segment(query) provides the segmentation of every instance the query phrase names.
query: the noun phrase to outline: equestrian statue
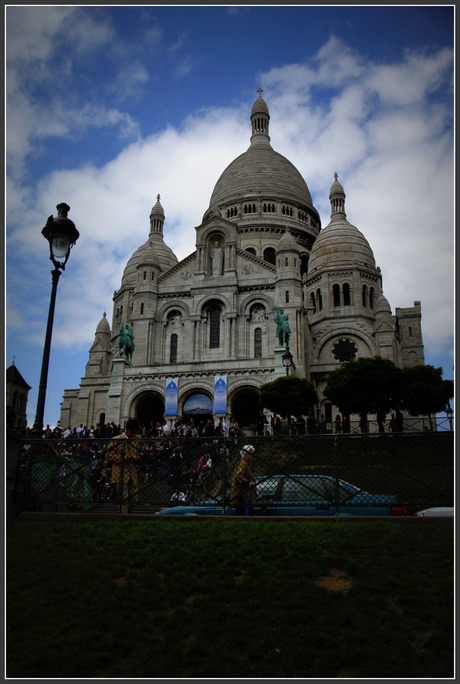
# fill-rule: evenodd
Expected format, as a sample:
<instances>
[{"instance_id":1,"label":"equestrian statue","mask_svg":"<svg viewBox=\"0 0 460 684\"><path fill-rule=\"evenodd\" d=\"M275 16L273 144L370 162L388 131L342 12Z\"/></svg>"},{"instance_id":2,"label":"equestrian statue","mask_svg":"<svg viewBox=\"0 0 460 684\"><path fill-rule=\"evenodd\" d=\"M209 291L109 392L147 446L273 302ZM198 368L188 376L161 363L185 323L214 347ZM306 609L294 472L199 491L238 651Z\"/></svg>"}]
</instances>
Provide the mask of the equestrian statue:
<instances>
[{"instance_id":1,"label":"equestrian statue","mask_svg":"<svg viewBox=\"0 0 460 684\"><path fill-rule=\"evenodd\" d=\"M127 323L124 328L120 320L118 324L119 333L118 342L119 357L124 357L130 364L132 361L132 356L135 348L132 328Z\"/></svg>"},{"instance_id":2,"label":"equestrian statue","mask_svg":"<svg viewBox=\"0 0 460 684\"><path fill-rule=\"evenodd\" d=\"M276 335L278 339L278 343L280 347L289 347L289 343L291 331L288 321L289 315L284 313L284 309L280 308L278 312L273 308L274 319L277 325L276 330Z\"/></svg>"}]
</instances>

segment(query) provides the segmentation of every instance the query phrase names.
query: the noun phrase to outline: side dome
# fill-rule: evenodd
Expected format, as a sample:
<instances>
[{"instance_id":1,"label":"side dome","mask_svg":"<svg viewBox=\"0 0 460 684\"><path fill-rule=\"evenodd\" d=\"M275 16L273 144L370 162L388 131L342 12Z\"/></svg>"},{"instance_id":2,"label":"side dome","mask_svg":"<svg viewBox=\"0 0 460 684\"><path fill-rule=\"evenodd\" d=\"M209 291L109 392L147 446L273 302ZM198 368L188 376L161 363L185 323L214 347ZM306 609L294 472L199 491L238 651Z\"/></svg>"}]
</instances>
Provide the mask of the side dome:
<instances>
[{"instance_id":1,"label":"side dome","mask_svg":"<svg viewBox=\"0 0 460 684\"><path fill-rule=\"evenodd\" d=\"M344 220L343 222L332 222L324 228L314 242L310 255L307 275L311 275L320 268L348 266L355 264L375 269L375 259L371 248L365 237L356 227Z\"/></svg>"},{"instance_id":2,"label":"side dome","mask_svg":"<svg viewBox=\"0 0 460 684\"><path fill-rule=\"evenodd\" d=\"M375 259L371 248L367 240L359 230L347 221L345 210L345 193L342 186L339 182L337 172L335 174L329 197L331 204L331 222L321 231L314 243L310 255L308 269L308 275L326 267L346 267L358 265L376 270Z\"/></svg>"},{"instance_id":3,"label":"side dome","mask_svg":"<svg viewBox=\"0 0 460 684\"><path fill-rule=\"evenodd\" d=\"M131 285L136 283L137 279L137 266L150 264L159 267L162 272L170 269L178 263L178 259L170 248L160 239L154 241L150 239L136 250L125 267L122 279L122 285Z\"/></svg>"},{"instance_id":4,"label":"side dome","mask_svg":"<svg viewBox=\"0 0 460 684\"><path fill-rule=\"evenodd\" d=\"M158 195L156 203L152 209L150 215L150 230L149 239L135 251L125 267L122 279L122 285L126 286L135 284L137 280L137 268L141 265L152 265L158 268L162 272L167 271L178 263L178 259L171 249L164 243L163 236L163 227L165 219L164 210L160 202L160 195Z\"/></svg>"}]
</instances>

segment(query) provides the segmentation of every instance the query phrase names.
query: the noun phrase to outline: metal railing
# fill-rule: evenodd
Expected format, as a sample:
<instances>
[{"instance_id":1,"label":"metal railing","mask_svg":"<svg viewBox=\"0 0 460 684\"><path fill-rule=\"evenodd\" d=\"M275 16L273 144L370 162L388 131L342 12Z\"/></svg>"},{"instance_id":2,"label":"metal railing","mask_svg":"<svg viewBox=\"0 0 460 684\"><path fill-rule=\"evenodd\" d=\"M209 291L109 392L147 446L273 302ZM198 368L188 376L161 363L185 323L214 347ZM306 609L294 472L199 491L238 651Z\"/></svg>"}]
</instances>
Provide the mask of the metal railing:
<instances>
[{"instance_id":1,"label":"metal railing","mask_svg":"<svg viewBox=\"0 0 460 684\"><path fill-rule=\"evenodd\" d=\"M408 505L409 514L429 506L452 506L454 499L454 444L452 432L434 433L367 434L283 436L277 437L202 438L124 439L78 439L24 440L18 467L15 491L21 510L55 512L80 511L95 511L99 513L136 512L151 512L180 503L200 505L214 501L228 507L231 482L243 446L249 442L255 446L255 458L250 467L258 480L257 501L276 499L273 476L286 476L295 490L296 475L322 475L324 482L333 481L336 485L328 492L317 492L309 498L324 496L332 506L342 505L347 498L338 485L341 479L365 493L396 496ZM308 497L305 488L291 494L300 506ZM363 497L362 506L370 503Z\"/></svg>"}]
</instances>

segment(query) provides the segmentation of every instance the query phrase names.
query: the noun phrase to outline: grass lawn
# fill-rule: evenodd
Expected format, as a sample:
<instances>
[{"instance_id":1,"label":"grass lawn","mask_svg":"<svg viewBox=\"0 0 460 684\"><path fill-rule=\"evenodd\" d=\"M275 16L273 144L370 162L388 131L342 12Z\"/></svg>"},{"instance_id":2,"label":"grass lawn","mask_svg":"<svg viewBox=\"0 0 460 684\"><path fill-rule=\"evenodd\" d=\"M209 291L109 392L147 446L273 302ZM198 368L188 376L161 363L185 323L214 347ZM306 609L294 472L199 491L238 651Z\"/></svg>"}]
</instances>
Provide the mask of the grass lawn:
<instances>
[{"instance_id":1,"label":"grass lawn","mask_svg":"<svg viewBox=\"0 0 460 684\"><path fill-rule=\"evenodd\" d=\"M356 523L295 521L287 522L247 521L167 520L111 521L56 523L18 522L7 529L7 677L12 678L336 678L453 678L453 521L363 522Z\"/></svg>"}]
</instances>

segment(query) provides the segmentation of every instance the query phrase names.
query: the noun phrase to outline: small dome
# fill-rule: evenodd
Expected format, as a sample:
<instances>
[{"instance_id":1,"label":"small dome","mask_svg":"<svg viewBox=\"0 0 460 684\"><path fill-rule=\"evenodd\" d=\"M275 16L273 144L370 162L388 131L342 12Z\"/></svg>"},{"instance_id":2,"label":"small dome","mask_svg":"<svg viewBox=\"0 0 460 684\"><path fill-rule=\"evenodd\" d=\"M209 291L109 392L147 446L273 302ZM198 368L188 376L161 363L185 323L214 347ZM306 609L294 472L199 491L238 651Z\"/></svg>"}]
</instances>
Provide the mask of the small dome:
<instances>
[{"instance_id":1,"label":"small dome","mask_svg":"<svg viewBox=\"0 0 460 684\"><path fill-rule=\"evenodd\" d=\"M387 314L387 313L391 315L391 308L389 303L387 299L381 291L376 300L374 308L376 314L380 313L381 314Z\"/></svg>"},{"instance_id":2,"label":"small dome","mask_svg":"<svg viewBox=\"0 0 460 684\"><path fill-rule=\"evenodd\" d=\"M104 312L103 317L98 324L96 330L96 335L103 334L110 334L111 333L109 324L106 316L106 312Z\"/></svg>"},{"instance_id":3,"label":"small dome","mask_svg":"<svg viewBox=\"0 0 460 684\"><path fill-rule=\"evenodd\" d=\"M137 283L137 267L140 265L146 265L150 264L159 267L162 272L168 270L178 263L178 259L173 252L163 241L162 235L158 234L155 240L151 239L139 247L129 260L125 268L122 279L122 285L128 285Z\"/></svg>"},{"instance_id":4,"label":"small dome","mask_svg":"<svg viewBox=\"0 0 460 684\"><path fill-rule=\"evenodd\" d=\"M251 114L252 117L255 114L263 113L264 114L269 115L268 107L266 103L261 96L261 94L259 94L259 96L255 102L252 109Z\"/></svg>"},{"instance_id":5,"label":"small dome","mask_svg":"<svg viewBox=\"0 0 460 684\"><path fill-rule=\"evenodd\" d=\"M278 247L277 252L286 251L292 251L299 252L299 247L295 239L289 231L286 231L281 238Z\"/></svg>"},{"instance_id":6,"label":"small dome","mask_svg":"<svg viewBox=\"0 0 460 684\"><path fill-rule=\"evenodd\" d=\"M158 193L157 197L157 201L155 205L153 207L150 214L150 217L154 216L158 216L163 218L164 220L165 216L164 210L160 202L160 196Z\"/></svg>"},{"instance_id":7,"label":"small dome","mask_svg":"<svg viewBox=\"0 0 460 684\"><path fill-rule=\"evenodd\" d=\"M336 195L342 195L345 199L345 193L342 185L341 184L338 180L338 176L337 171L334 175L334 181L331 187L329 197L330 199Z\"/></svg>"}]
</instances>

